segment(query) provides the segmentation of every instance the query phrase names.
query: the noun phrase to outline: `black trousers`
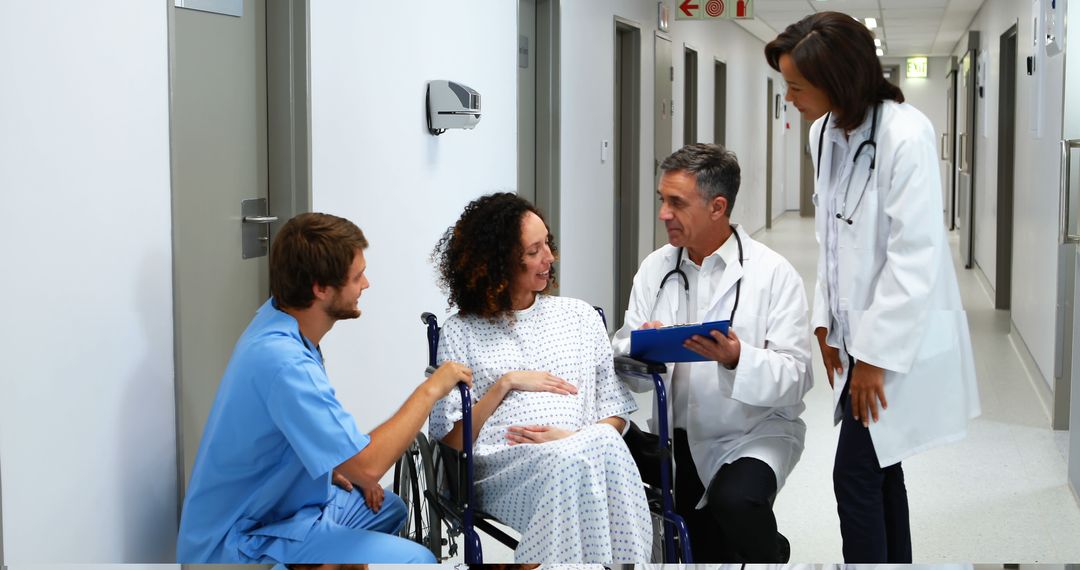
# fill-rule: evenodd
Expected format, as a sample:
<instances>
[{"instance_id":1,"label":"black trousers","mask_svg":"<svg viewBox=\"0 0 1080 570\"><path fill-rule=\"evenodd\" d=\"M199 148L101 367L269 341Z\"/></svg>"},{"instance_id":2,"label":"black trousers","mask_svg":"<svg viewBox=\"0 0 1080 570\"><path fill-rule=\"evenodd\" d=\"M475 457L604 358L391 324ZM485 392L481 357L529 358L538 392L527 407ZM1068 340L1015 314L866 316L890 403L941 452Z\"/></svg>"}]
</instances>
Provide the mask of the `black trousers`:
<instances>
[{"instance_id":1,"label":"black trousers","mask_svg":"<svg viewBox=\"0 0 1080 570\"><path fill-rule=\"evenodd\" d=\"M912 563L912 552L908 502L902 467L900 463L880 468L869 430L853 419L849 392L854 360L851 359L847 383L841 399L843 413L833 472L833 480L843 543L843 554L845 563Z\"/></svg>"},{"instance_id":2,"label":"black trousers","mask_svg":"<svg viewBox=\"0 0 1080 570\"><path fill-rule=\"evenodd\" d=\"M698 476L685 431L677 428L674 440L674 458L677 465L674 490L676 510L686 521L690 536L691 547L695 562L786 562L788 546L781 547L781 541L772 509L777 491L777 481L772 469L765 463L755 458L742 458L721 468L713 478L706 489ZM694 508L706 492L708 501L702 509Z\"/></svg>"}]
</instances>

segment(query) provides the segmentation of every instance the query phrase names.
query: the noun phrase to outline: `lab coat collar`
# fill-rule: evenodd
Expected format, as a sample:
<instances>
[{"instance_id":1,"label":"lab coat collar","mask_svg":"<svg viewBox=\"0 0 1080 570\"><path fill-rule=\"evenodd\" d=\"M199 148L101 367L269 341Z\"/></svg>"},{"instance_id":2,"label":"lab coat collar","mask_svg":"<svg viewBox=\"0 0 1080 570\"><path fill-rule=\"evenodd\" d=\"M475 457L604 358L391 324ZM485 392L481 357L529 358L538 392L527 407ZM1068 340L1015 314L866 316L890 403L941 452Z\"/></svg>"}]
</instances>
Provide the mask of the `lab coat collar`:
<instances>
[{"instance_id":1,"label":"lab coat collar","mask_svg":"<svg viewBox=\"0 0 1080 570\"><path fill-rule=\"evenodd\" d=\"M749 260L752 241L750 237L740 225L733 225L734 231L730 237L721 245L713 255L719 255L725 264L720 280L708 305L710 309L715 308L723 297L734 288L736 284L744 275L744 269L743 264ZM736 231L741 240L743 247L743 262L739 262L738 242L735 237Z\"/></svg>"}]
</instances>

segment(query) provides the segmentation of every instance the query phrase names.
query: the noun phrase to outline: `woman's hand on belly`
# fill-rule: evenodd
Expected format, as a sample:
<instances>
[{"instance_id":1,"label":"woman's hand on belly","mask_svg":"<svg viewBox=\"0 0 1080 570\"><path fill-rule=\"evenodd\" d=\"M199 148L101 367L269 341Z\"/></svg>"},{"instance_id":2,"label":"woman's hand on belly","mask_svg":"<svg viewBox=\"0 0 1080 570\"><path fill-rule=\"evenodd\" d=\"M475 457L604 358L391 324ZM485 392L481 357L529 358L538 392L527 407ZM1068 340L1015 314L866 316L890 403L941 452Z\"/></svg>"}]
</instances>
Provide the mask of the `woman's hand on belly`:
<instances>
[{"instance_id":1,"label":"woman's hand on belly","mask_svg":"<svg viewBox=\"0 0 1080 570\"><path fill-rule=\"evenodd\" d=\"M522 444L539 444L554 441L568 437L576 432L552 426L545 426L533 425L531 426L512 426L507 429L507 438L511 445Z\"/></svg>"},{"instance_id":2,"label":"woman's hand on belly","mask_svg":"<svg viewBox=\"0 0 1080 570\"><path fill-rule=\"evenodd\" d=\"M574 385L546 371L511 371L502 375L498 381L506 386L508 390L513 390L533 392L550 392L565 395L577 394L578 390Z\"/></svg>"}]
</instances>

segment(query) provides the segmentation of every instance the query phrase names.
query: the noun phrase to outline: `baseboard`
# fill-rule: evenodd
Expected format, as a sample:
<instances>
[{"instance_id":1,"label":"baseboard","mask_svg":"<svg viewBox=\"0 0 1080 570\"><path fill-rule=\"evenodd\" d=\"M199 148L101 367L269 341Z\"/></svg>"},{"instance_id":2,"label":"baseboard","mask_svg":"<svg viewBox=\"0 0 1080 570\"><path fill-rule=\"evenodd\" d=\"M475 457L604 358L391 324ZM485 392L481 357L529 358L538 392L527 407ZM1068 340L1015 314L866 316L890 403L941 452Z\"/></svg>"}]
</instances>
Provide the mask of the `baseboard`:
<instances>
[{"instance_id":1,"label":"baseboard","mask_svg":"<svg viewBox=\"0 0 1080 570\"><path fill-rule=\"evenodd\" d=\"M1010 318L1010 328L1009 339L1024 368L1029 382L1036 394L1049 424L1052 420L1053 414L1053 392L1049 384L1038 367L1027 345L1015 324Z\"/></svg>"}]
</instances>

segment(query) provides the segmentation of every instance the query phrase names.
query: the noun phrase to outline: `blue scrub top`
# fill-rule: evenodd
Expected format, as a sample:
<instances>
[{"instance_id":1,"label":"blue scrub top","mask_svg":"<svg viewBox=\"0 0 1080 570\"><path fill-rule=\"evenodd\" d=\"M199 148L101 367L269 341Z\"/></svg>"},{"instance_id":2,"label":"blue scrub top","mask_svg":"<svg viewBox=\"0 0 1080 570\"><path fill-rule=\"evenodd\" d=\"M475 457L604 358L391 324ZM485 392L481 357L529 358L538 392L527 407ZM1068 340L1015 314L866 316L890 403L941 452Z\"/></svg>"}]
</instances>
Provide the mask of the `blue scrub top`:
<instances>
[{"instance_id":1,"label":"blue scrub top","mask_svg":"<svg viewBox=\"0 0 1080 570\"><path fill-rule=\"evenodd\" d=\"M178 563L253 562L244 556L245 545L255 536L262 540L278 538L303 541L331 498L331 470L364 449L371 438L359 432L353 417L342 408L327 377L320 350L301 335L297 321L269 300L263 304L237 343L223 377L203 435L183 507L177 547Z\"/></svg>"}]
</instances>

